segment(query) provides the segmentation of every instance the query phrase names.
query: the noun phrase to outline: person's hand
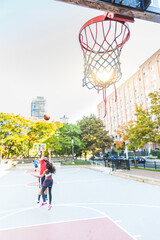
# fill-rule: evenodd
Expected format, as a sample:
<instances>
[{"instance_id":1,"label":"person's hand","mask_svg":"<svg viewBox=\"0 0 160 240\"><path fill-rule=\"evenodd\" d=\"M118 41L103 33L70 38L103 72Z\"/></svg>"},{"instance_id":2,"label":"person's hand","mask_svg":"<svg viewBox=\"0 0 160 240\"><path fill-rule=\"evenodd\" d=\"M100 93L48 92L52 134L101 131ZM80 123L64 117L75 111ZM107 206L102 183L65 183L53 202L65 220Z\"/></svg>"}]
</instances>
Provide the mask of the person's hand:
<instances>
[{"instance_id":1,"label":"person's hand","mask_svg":"<svg viewBox=\"0 0 160 240\"><path fill-rule=\"evenodd\" d=\"M42 149L44 152L44 148L45 149L43 145L42 144Z\"/></svg>"},{"instance_id":2,"label":"person's hand","mask_svg":"<svg viewBox=\"0 0 160 240\"><path fill-rule=\"evenodd\" d=\"M51 149L49 147L48 151L49 155L51 153Z\"/></svg>"}]
</instances>

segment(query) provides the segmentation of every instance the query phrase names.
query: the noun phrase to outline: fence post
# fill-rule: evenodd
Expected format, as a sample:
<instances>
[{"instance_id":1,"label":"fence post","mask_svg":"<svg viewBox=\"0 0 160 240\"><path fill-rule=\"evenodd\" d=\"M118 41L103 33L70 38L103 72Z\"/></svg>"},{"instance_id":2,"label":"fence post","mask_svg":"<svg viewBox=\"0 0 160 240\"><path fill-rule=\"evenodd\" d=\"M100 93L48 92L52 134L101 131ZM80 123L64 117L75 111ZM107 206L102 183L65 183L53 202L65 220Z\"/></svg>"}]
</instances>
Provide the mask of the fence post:
<instances>
[{"instance_id":1,"label":"fence post","mask_svg":"<svg viewBox=\"0 0 160 240\"><path fill-rule=\"evenodd\" d=\"M107 167L107 161L105 159L105 167Z\"/></svg>"},{"instance_id":2,"label":"fence post","mask_svg":"<svg viewBox=\"0 0 160 240\"><path fill-rule=\"evenodd\" d=\"M154 165L155 163L155 169L157 169L156 162L155 160Z\"/></svg>"},{"instance_id":3,"label":"fence post","mask_svg":"<svg viewBox=\"0 0 160 240\"><path fill-rule=\"evenodd\" d=\"M128 170L130 170L130 164L129 159L127 159L128 161Z\"/></svg>"},{"instance_id":4,"label":"fence post","mask_svg":"<svg viewBox=\"0 0 160 240\"><path fill-rule=\"evenodd\" d=\"M112 158L112 171L114 171L114 167L113 160Z\"/></svg>"}]
</instances>

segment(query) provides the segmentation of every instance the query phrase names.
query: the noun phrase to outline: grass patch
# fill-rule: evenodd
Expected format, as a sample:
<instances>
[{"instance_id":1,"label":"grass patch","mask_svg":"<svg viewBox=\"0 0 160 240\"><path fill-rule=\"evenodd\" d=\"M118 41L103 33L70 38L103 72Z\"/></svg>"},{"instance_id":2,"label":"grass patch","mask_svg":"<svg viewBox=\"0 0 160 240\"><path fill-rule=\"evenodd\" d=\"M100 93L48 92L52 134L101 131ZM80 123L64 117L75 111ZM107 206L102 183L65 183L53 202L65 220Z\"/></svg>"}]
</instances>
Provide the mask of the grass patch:
<instances>
[{"instance_id":1,"label":"grass patch","mask_svg":"<svg viewBox=\"0 0 160 240\"><path fill-rule=\"evenodd\" d=\"M62 162L61 165L91 165L91 162L90 162L83 160L74 160L74 164L72 164L72 160L70 160L68 161ZM94 163L93 162L93 164L94 164Z\"/></svg>"},{"instance_id":2,"label":"grass patch","mask_svg":"<svg viewBox=\"0 0 160 240\"><path fill-rule=\"evenodd\" d=\"M130 169L135 169L142 170L146 171L145 170L149 171L160 172L160 169L154 169L144 168L140 168L136 167L138 168L134 167L130 167Z\"/></svg>"}]
</instances>

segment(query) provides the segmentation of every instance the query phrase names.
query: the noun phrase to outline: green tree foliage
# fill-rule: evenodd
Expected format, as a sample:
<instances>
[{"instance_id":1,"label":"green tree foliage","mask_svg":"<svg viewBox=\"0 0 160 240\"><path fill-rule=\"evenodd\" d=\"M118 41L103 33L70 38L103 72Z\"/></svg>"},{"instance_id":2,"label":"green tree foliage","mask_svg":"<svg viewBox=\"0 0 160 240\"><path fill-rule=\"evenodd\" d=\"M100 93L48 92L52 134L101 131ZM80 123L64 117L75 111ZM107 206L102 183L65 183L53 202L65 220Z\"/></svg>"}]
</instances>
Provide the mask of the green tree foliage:
<instances>
[{"instance_id":1,"label":"green tree foliage","mask_svg":"<svg viewBox=\"0 0 160 240\"><path fill-rule=\"evenodd\" d=\"M3 155L8 157L11 156L17 156L21 155L25 156L29 156L29 152L35 142L42 143L47 142L47 140L53 136L58 127L59 127L63 124L61 124L57 122L48 122L44 120L37 121L39 120L35 119L32 118L28 119L27 119L19 115L10 114L6 113L0 113L0 136L2 140L3 138Z\"/></svg>"},{"instance_id":2,"label":"green tree foliage","mask_svg":"<svg viewBox=\"0 0 160 240\"><path fill-rule=\"evenodd\" d=\"M34 119L32 120L30 120L30 126L29 126L27 134L28 138L28 150L33 148L33 143L37 142L38 143L47 143L47 148L55 148L54 145L54 139L55 134L62 125L60 122L49 122L44 120L40 120L38 121ZM47 154L47 151L46 152Z\"/></svg>"},{"instance_id":3,"label":"green tree foliage","mask_svg":"<svg viewBox=\"0 0 160 240\"><path fill-rule=\"evenodd\" d=\"M3 138L3 144L4 148L3 151L3 155L8 156L8 158L11 154L13 156L16 155L21 155L26 149L26 143L27 137L26 122L25 118L21 117L22 116L12 114L4 113L0 113L0 135L2 140Z\"/></svg>"},{"instance_id":4,"label":"green tree foliage","mask_svg":"<svg viewBox=\"0 0 160 240\"><path fill-rule=\"evenodd\" d=\"M83 148L83 144L80 139L81 131L79 126L71 124L64 124L59 130L59 143L61 147L59 151L57 152L61 155L70 155L72 152L72 138L73 140L74 148L74 152L76 155L80 155L81 149Z\"/></svg>"},{"instance_id":5,"label":"green tree foliage","mask_svg":"<svg viewBox=\"0 0 160 240\"><path fill-rule=\"evenodd\" d=\"M139 148L142 148L146 143L151 142L155 142L156 131L155 133L154 128L154 122L152 118L152 116L148 110L149 109L144 110L143 108L142 110L142 106L138 107L136 105L136 114L135 112L136 119L135 121L133 130L135 134L135 138L137 135L137 139L139 143Z\"/></svg>"},{"instance_id":6,"label":"green tree foliage","mask_svg":"<svg viewBox=\"0 0 160 240\"><path fill-rule=\"evenodd\" d=\"M154 123L154 127L155 141L156 143L160 144L160 90L154 92L149 94L150 100L151 98L151 103L150 112L152 116L152 119Z\"/></svg>"},{"instance_id":7,"label":"green tree foliage","mask_svg":"<svg viewBox=\"0 0 160 240\"><path fill-rule=\"evenodd\" d=\"M96 115L91 114L89 117L85 117L77 123L81 130L82 131L81 136L81 140L83 144L83 150L84 152L89 151L91 151L94 156L97 152L103 151L102 152L106 149L104 148L110 148L113 143L113 138L108 136L108 131L106 131L102 121L94 116Z\"/></svg>"},{"instance_id":8,"label":"green tree foliage","mask_svg":"<svg viewBox=\"0 0 160 240\"><path fill-rule=\"evenodd\" d=\"M135 160L135 166L137 166L136 157L135 151L138 149L143 147L146 143L155 141L154 122L152 121L152 117L148 111L149 110L143 110L141 105L138 109L138 106L136 106L136 111L135 116L136 114L136 119L134 122L132 121L129 122L128 125L126 125L120 126L118 131L117 132L117 133L126 144L128 148L129 151L133 151L134 156Z\"/></svg>"}]
</instances>

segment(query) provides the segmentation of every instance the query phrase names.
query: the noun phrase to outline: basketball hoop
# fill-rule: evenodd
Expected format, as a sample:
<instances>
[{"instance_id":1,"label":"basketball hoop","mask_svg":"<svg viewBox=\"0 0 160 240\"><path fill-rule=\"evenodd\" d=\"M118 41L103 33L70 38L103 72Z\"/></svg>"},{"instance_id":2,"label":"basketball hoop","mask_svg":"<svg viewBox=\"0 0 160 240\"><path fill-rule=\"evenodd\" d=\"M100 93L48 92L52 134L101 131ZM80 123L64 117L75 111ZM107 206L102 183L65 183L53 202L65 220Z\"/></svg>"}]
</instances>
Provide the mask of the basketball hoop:
<instances>
[{"instance_id":1,"label":"basketball hoop","mask_svg":"<svg viewBox=\"0 0 160 240\"><path fill-rule=\"evenodd\" d=\"M84 71L83 86L86 86L90 89L95 88L99 93L99 90L103 90L103 95L106 99L106 90L110 85L114 84L121 79L122 74L121 69L120 57L121 51L124 45L128 40L130 36L129 25L125 22L134 22L134 18L125 16L118 14L108 12L103 15L94 18L85 23L81 29L79 35L79 39L81 47L83 52L84 58ZM105 107L105 117L106 115L106 102L104 99ZM115 91L116 94L116 88Z\"/></svg>"},{"instance_id":2,"label":"basketball hoop","mask_svg":"<svg viewBox=\"0 0 160 240\"><path fill-rule=\"evenodd\" d=\"M37 151L38 152L42 151L42 147L43 148L45 152L46 150L46 143L33 143L33 151Z\"/></svg>"}]
</instances>

